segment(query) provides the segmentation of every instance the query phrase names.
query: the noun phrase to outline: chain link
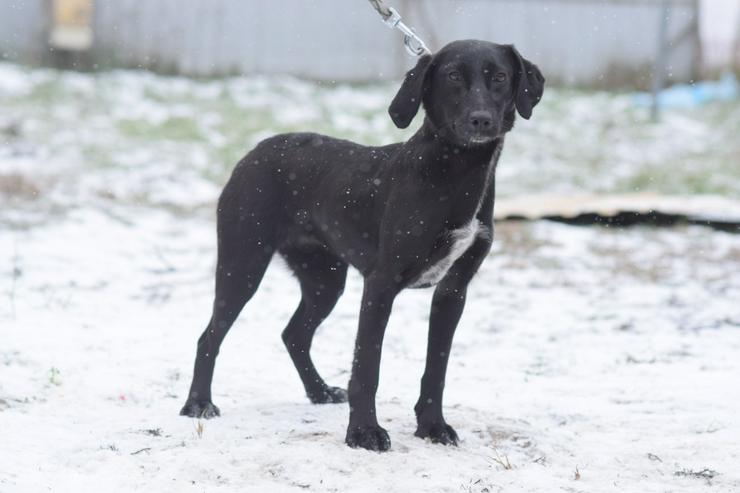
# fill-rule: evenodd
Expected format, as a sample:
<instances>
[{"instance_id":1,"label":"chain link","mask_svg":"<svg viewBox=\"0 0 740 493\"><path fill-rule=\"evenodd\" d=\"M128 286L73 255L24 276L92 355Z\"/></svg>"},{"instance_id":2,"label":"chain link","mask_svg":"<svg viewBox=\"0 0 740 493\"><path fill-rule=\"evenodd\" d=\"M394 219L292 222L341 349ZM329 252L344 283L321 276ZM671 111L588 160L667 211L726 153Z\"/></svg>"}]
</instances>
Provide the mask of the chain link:
<instances>
[{"instance_id":1,"label":"chain link","mask_svg":"<svg viewBox=\"0 0 740 493\"><path fill-rule=\"evenodd\" d=\"M388 19L388 18L392 16L392 12L389 8L385 6L382 0L369 0L372 5L377 12L383 17L384 21Z\"/></svg>"}]
</instances>

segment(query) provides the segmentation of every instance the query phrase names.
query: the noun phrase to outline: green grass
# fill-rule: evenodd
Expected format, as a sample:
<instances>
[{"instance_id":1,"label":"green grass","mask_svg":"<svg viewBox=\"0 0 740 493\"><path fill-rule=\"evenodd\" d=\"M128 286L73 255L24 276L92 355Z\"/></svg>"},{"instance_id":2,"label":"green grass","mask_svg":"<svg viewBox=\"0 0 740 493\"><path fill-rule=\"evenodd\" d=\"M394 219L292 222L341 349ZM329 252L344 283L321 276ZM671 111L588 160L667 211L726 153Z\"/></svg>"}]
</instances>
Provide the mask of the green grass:
<instances>
[{"instance_id":1,"label":"green grass","mask_svg":"<svg viewBox=\"0 0 740 493\"><path fill-rule=\"evenodd\" d=\"M52 175L50 182L77 187L91 187L92 195L101 195L110 188L120 188L115 195L121 200L141 201L143 197L156 203L169 203L165 192L187 189L196 183L183 183L187 179L200 180L219 188L235 164L259 139L281 132L312 131L375 145L406 139L414 129L396 130L386 112L396 84L364 85L326 85L292 79L236 78L196 80L122 71L81 74L0 64L0 146L1 156L14 156L16 146L42 160L40 172ZM675 194L709 193L740 197L740 101L665 112L661 123L650 122L647 109L634 107L628 94L548 89L530 121L519 120L509 136L499 170L497 193L502 196L533 193L622 192L647 191ZM3 76L27 81L20 90L2 90ZM19 136L1 134L6 121L21 129Z\"/></svg>"}]
</instances>

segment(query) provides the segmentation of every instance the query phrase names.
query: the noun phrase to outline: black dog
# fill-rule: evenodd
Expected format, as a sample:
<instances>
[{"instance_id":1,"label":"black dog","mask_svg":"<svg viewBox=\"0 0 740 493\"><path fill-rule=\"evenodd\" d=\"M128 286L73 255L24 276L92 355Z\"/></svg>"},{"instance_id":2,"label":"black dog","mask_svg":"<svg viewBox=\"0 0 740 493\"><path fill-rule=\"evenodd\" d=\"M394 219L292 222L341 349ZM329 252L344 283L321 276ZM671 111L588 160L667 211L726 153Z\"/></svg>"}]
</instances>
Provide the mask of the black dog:
<instances>
[{"instance_id":1,"label":"black dog","mask_svg":"<svg viewBox=\"0 0 740 493\"><path fill-rule=\"evenodd\" d=\"M506 134L513 127L516 111L527 120L543 94L544 80L538 68L522 57L513 46L471 40L452 42L434 56L424 55L408 74L388 110L397 127L407 128L423 103L426 115L423 125L409 141L375 148L306 132L281 135L264 140L238 163L218 203L218 256L214 306L211 320L198 342L193 381L182 415L209 418L220 414L211 400L211 385L216 357L225 335L248 300L253 296L275 251L283 256L301 284L302 299L282 336L311 402L318 403L350 402L350 415L346 444L381 451L391 448L388 433L378 424L375 405L382 341L395 296L403 289L436 286L431 310L426 366L415 410L418 424L416 435L442 444L457 444L457 434L443 419L442 396L452 338L465 303L467 286L491 248L495 169ZM343 291L348 264L356 267L364 277L364 288L349 391L327 385L318 374L309 355L312 338L319 324L329 315Z\"/></svg>"}]
</instances>

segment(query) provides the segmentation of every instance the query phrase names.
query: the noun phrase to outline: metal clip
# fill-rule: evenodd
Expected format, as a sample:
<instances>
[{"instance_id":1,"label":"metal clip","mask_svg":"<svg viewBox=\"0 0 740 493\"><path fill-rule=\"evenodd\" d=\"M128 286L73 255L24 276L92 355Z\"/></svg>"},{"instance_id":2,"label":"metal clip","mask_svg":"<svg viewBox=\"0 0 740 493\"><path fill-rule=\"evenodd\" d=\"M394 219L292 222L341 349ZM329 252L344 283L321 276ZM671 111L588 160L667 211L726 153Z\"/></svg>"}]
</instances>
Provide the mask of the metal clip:
<instances>
[{"instance_id":1,"label":"metal clip","mask_svg":"<svg viewBox=\"0 0 740 493\"><path fill-rule=\"evenodd\" d=\"M388 18L384 19L384 23L390 27L399 29L404 35L404 44L408 53L413 56L420 56L426 53L431 54L431 51L425 44L416 34L413 29L407 26L403 21L399 13L394 8L390 7L387 9L392 13Z\"/></svg>"},{"instance_id":2,"label":"metal clip","mask_svg":"<svg viewBox=\"0 0 740 493\"><path fill-rule=\"evenodd\" d=\"M408 53L414 56L420 56L424 54L431 54L431 52L421 39L412 31L412 34L404 36L404 44Z\"/></svg>"},{"instance_id":3,"label":"metal clip","mask_svg":"<svg viewBox=\"0 0 740 493\"><path fill-rule=\"evenodd\" d=\"M390 12L390 16L382 20L386 25L392 29L396 28L401 22L402 18L398 12L392 7L387 7L388 11Z\"/></svg>"}]
</instances>

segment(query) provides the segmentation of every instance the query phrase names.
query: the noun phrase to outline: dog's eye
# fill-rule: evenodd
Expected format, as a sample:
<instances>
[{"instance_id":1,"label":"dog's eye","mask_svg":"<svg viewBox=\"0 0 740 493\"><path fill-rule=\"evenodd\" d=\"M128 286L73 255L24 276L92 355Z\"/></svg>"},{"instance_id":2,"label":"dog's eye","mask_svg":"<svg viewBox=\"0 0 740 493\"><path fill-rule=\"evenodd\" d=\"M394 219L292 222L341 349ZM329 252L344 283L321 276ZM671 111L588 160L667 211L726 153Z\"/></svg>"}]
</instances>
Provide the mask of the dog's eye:
<instances>
[{"instance_id":1,"label":"dog's eye","mask_svg":"<svg viewBox=\"0 0 740 493\"><path fill-rule=\"evenodd\" d=\"M503 82L507 80L507 74L503 72L499 72L494 75L494 81L499 82Z\"/></svg>"},{"instance_id":2,"label":"dog's eye","mask_svg":"<svg viewBox=\"0 0 740 493\"><path fill-rule=\"evenodd\" d=\"M460 72L458 71L452 71L448 73L448 75L449 79L456 82L461 80L462 78L462 76Z\"/></svg>"}]
</instances>

